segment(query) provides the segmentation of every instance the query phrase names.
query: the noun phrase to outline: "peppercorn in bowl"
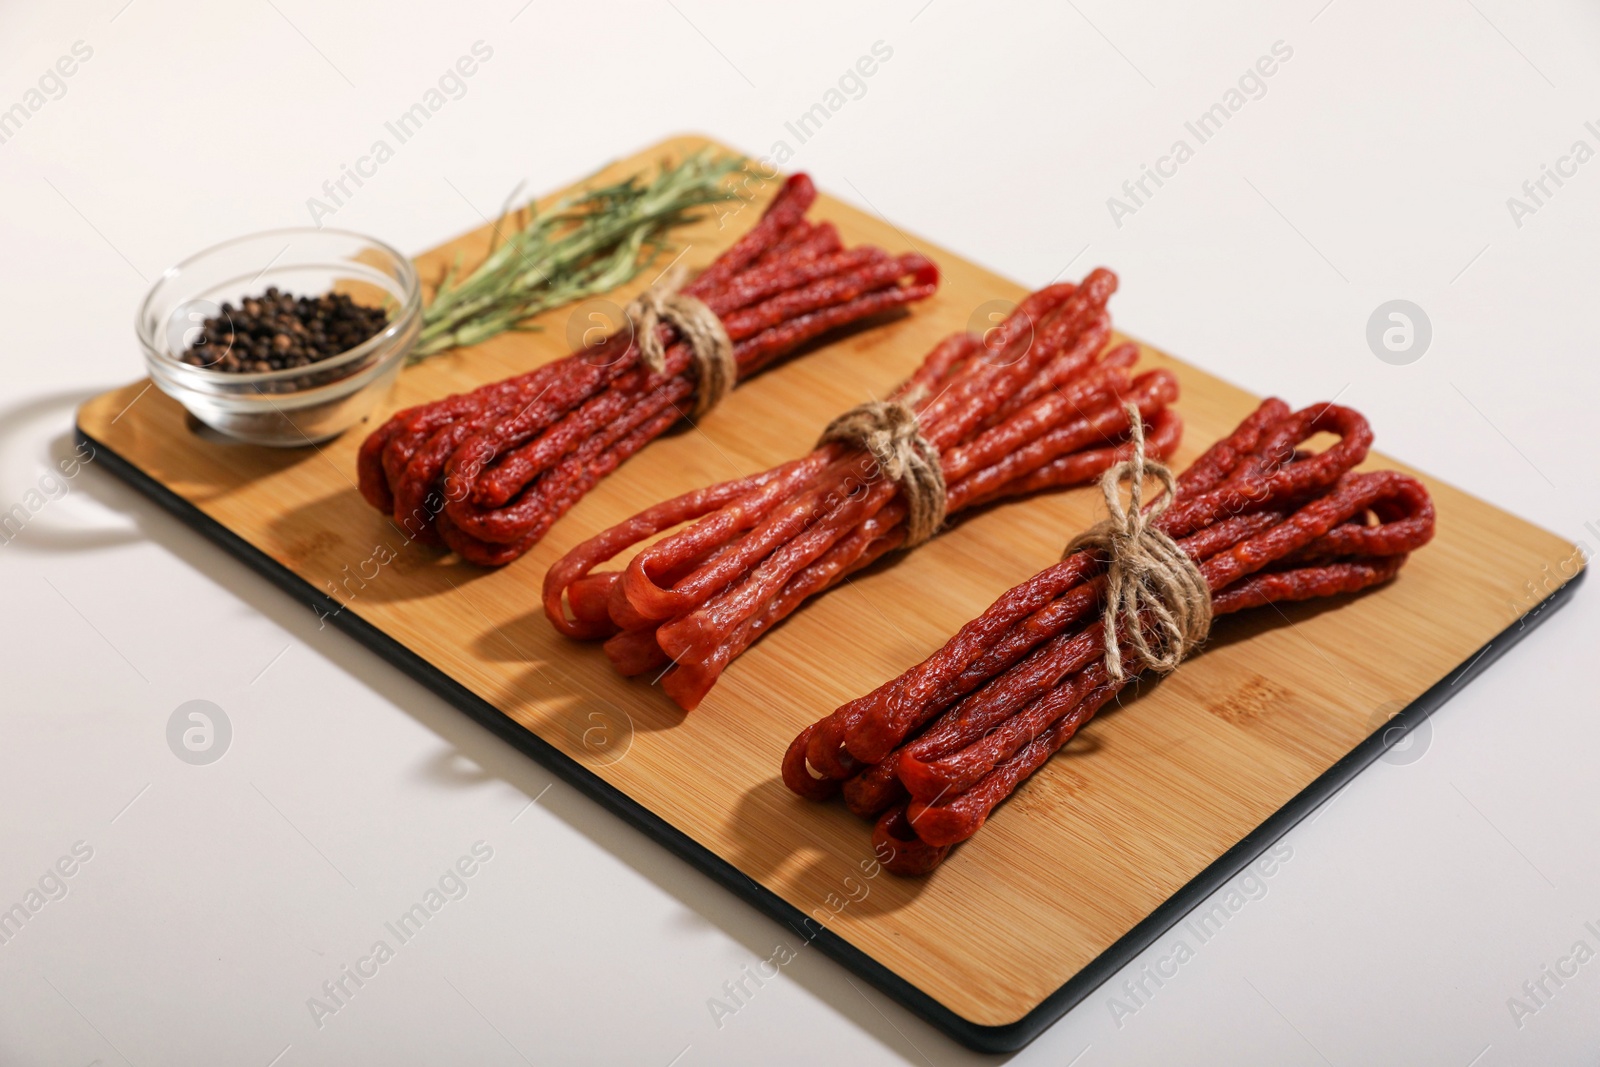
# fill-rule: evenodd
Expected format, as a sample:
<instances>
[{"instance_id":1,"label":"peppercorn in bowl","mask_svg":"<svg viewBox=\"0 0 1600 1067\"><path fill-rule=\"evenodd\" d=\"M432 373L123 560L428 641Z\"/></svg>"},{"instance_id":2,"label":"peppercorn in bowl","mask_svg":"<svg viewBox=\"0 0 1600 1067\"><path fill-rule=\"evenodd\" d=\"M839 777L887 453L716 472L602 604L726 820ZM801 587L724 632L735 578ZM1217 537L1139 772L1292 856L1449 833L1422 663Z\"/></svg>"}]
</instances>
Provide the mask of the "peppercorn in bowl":
<instances>
[{"instance_id":1,"label":"peppercorn in bowl","mask_svg":"<svg viewBox=\"0 0 1600 1067\"><path fill-rule=\"evenodd\" d=\"M295 228L260 233L220 243L166 270L140 307L135 326L152 380L200 422L222 434L248 443L284 447L303 446L327 440L363 420L388 392L417 339L421 321L421 291L411 261L386 244L355 233L329 229Z\"/></svg>"}]
</instances>

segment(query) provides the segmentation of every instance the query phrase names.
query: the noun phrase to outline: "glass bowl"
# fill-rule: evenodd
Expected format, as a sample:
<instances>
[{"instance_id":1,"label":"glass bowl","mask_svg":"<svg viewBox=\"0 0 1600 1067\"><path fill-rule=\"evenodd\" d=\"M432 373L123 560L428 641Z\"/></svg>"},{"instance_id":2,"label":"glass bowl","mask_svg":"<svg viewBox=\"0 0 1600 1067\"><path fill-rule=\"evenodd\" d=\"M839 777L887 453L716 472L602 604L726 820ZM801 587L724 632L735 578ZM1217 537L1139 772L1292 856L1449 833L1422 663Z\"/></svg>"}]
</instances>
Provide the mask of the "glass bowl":
<instances>
[{"instance_id":1,"label":"glass bowl","mask_svg":"<svg viewBox=\"0 0 1600 1067\"><path fill-rule=\"evenodd\" d=\"M250 443L281 447L305 446L328 440L364 419L388 393L421 329L421 298L417 275L409 260L387 244L352 232L304 227L268 231L223 242L170 267L154 285L139 309L136 328L152 381L202 423L223 435ZM356 347L305 366L264 372L236 373L183 362L180 357L199 334L205 321L222 314L221 305L257 296L272 286L297 296L315 296L332 291L343 292L359 303L385 308L388 327Z\"/></svg>"}]
</instances>

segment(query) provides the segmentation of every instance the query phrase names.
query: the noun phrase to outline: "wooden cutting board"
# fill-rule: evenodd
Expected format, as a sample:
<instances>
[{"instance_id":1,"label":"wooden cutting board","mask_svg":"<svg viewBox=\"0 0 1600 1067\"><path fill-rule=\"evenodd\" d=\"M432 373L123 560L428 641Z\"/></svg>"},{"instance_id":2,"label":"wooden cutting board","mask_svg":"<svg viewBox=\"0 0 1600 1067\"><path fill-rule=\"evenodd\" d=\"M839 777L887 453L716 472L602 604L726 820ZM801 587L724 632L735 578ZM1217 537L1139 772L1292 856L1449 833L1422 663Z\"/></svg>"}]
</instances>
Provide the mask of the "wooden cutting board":
<instances>
[{"instance_id":1,"label":"wooden cutting board","mask_svg":"<svg viewBox=\"0 0 1600 1067\"><path fill-rule=\"evenodd\" d=\"M735 662L699 710L686 716L650 681L618 678L597 646L563 640L543 618L537 594L546 568L575 544L652 503L709 482L751 473L806 451L832 415L885 393L949 332L982 327L1024 288L824 194L809 216L835 222L847 242L923 251L943 268L940 293L902 318L845 337L751 380L697 426L658 440L593 491L532 553L501 571L484 571L405 542L356 492L354 468L362 427L316 449L276 450L222 443L197 435L180 406L142 381L92 399L79 411L79 428L108 466L371 647L552 766L638 826L970 1045L1000 1050L1025 1044L1382 751L1384 727L1414 724L1539 618L1554 575L1576 574L1582 558L1565 541L1425 475L1438 507L1438 536L1390 586L1353 597L1225 618L1204 653L1095 721L929 878L904 881L872 864L868 828L839 806L805 803L781 786L778 764L788 742L805 724L923 659L1006 589L1056 560L1066 539L1101 517L1098 491L1085 488L997 506L811 603ZM510 334L405 371L391 401L394 409L470 388L567 354L570 324L590 322L584 307L544 315L545 332ZM1169 366L1182 381L1183 465L1254 407L1257 398L1147 347L1143 366ZM699 269L754 223L772 185L749 204L686 230L684 262ZM420 257L423 278L432 278L458 254L470 265L487 247L487 226ZM607 167L609 180L707 143L683 136ZM654 272L612 298L620 306ZM1287 397L1296 406L1328 398Z\"/></svg>"}]
</instances>

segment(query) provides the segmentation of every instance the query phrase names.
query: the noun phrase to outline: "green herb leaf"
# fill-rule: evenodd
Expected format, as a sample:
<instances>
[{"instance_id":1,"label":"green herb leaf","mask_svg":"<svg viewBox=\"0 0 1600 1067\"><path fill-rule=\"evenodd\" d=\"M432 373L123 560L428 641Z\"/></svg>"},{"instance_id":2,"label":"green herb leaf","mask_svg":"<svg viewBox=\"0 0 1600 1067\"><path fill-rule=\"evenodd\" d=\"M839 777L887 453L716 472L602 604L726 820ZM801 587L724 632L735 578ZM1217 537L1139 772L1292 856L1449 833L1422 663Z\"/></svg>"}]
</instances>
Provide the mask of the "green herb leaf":
<instances>
[{"instance_id":1,"label":"green herb leaf","mask_svg":"<svg viewBox=\"0 0 1600 1067\"><path fill-rule=\"evenodd\" d=\"M744 159L698 152L673 165L664 165L652 180L639 173L611 185L581 191L563 199L542 214L531 204L516 212L507 211L495 225L493 246L483 262L463 276L459 260L446 272L423 314L419 341L407 360L410 365L455 347L479 343L510 329L529 329L521 324L534 315L615 289L633 279L670 246L671 231L699 219L693 208L739 198L723 179L745 168Z\"/></svg>"}]
</instances>

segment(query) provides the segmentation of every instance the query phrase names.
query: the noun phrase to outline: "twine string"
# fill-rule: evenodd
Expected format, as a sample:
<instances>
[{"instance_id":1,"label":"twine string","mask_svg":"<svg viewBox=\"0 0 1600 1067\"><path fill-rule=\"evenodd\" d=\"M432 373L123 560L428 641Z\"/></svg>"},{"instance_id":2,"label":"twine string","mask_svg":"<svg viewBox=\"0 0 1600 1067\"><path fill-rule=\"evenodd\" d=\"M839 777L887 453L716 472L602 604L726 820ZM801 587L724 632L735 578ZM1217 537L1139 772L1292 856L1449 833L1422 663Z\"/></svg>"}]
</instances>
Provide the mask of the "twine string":
<instances>
[{"instance_id":1,"label":"twine string","mask_svg":"<svg viewBox=\"0 0 1600 1067\"><path fill-rule=\"evenodd\" d=\"M1208 636L1212 617L1210 589L1194 560L1152 523L1172 504L1177 488L1175 475L1165 464L1146 456L1142 418L1136 405L1126 404L1134 455L1105 472L1100 483L1110 517L1078 535L1068 544L1064 557L1078 551L1091 551L1106 562L1106 598L1104 611L1105 659L1109 676L1117 683L1125 680L1122 643L1128 644L1135 671L1147 668L1162 673L1170 672ZM1163 486L1160 496L1144 507L1144 480L1154 476ZM1120 486L1128 483L1128 504L1122 504Z\"/></svg>"},{"instance_id":2,"label":"twine string","mask_svg":"<svg viewBox=\"0 0 1600 1067\"><path fill-rule=\"evenodd\" d=\"M823 432L817 443L840 442L868 451L884 476L896 482L907 507L905 548L915 547L935 535L944 521L947 493L939 451L922 435L913 406L917 398L915 392L900 399L863 403L835 418Z\"/></svg>"},{"instance_id":3,"label":"twine string","mask_svg":"<svg viewBox=\"0 0 1600 1067\"><path fill-rule=\"evenodd\" d=\"M641 363L655 374L665 371L665 346L658 335L657 326L662 323L670 324L689 347L697 381L695 404L692 414L696 419L711 410L736 385L738 370L731 341L719 317L702 301L680 291L688 271L680 264L670 269L654 284L629 303L624 312L632 324Z\"/></svg>"}]
</instances>

